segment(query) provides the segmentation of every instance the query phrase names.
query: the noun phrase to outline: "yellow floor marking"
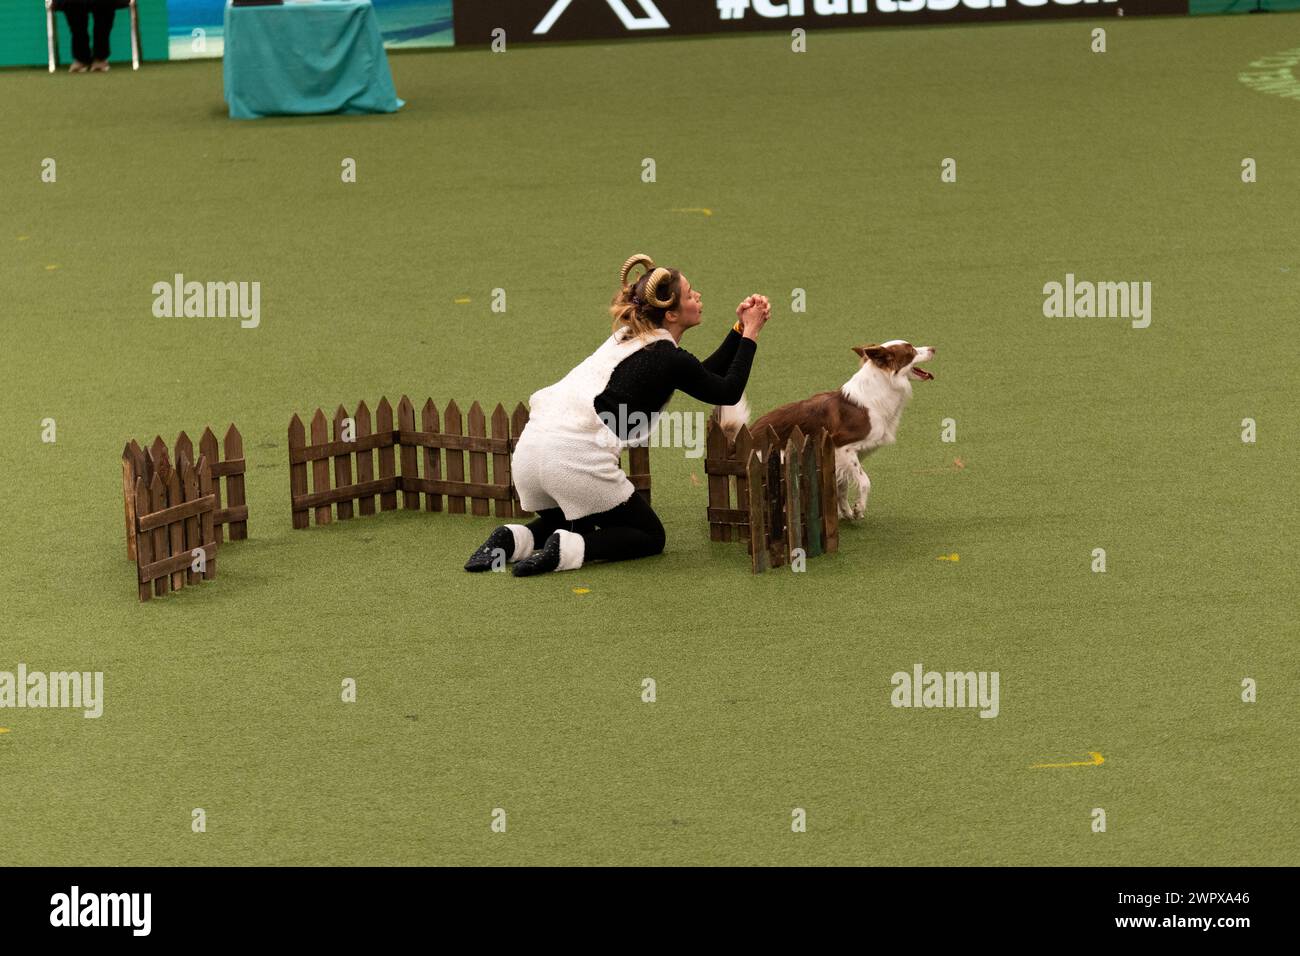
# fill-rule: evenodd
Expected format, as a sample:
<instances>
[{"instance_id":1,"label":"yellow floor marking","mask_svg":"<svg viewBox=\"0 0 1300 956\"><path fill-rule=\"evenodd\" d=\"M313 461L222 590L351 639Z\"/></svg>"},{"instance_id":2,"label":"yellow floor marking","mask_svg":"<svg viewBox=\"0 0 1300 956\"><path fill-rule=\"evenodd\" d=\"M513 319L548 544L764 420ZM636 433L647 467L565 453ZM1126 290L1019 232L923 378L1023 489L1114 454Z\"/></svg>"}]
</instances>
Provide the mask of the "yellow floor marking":
<instances>
[{"instance_id":1,"label":"yellow floor marking","mask_svg":"<svg viewBox=\"0 0 1300 956\"><path fill-rule=\"evenodd\" d=\"M18 242L19 241L25 241L29 239L29 236L25 235L22 235L17 237Z\"/></svg>"},{"instance_id":2,"label":"yellow floor marking","mask_svg":"<svg viewBox=\"0 0 1300 956\"><path fill-rule=\"evenodd\" d=\"M936 558L937 560L952 561L959 561L959 554L955 553L945 555L941 555Z\"/></svg>"},{"instance_id":3,"label":"yellow floor marking","mask_svg":"<svg viewBox=\"0 0 1300 956\"><path fill-rule=\"evenodd\" d=\"M574 594L581 595L585 594L590 593L590 589L582 587L573 587L572 590Z\"/></svg>"},{"instance_id":4,"label":"yellow floor marking","mask_svg":"<svg viewBox=\"0 0 1300 956\"><path fill-rule=\"evenodd\" d=\"M1104 764L1104 758L1100 753L1094 752L1088 752L1091 760L1065 763L1052 763L1031 765L1031 769L1048 768L1057 768L1083 766L1094 766Z\"/></svg>"},{"instance_id":5,"label":"yellow floor marking","mask_svg":"<svg viewBox=\"0 0 1300 956\"><path fill-rule=\"evenodd\" d=\"M9 732L11 731L7 728L0 728L0 734L10 733Z\"/></svg>"},{"instance_id":6,"label":"yellow floor marking","mask_svg":"<svg viewBox=\"0 0 1300 956\"><path fill-rule=\"evenodd\" d=\"M45 266L45 271L52 271L57 269L60 267L56 264L52 264Z\"/></svg>"},{"instance_id":7,"label":"yellow floor marking","mask_svg":"<svg viewBox=\"0 0 1300 956\"><path fill-rule=\"evenodd\" d=\"M702 207L692 207L690 208L676 208L672 210L673 212L684 213L700 213L708 217L712 217L712 211L710 208Z\"/></svg>"},{"instance_id":8,"label":"yellow floor marking","mask_svg":"<svg viewBox=\"0 0 1300 956\"><path fill-rule=\"evenodd\" d=\"M457 304L467 304L472 300L468 297L458 297L453 301Z\"/></svg>"}]
</instances>

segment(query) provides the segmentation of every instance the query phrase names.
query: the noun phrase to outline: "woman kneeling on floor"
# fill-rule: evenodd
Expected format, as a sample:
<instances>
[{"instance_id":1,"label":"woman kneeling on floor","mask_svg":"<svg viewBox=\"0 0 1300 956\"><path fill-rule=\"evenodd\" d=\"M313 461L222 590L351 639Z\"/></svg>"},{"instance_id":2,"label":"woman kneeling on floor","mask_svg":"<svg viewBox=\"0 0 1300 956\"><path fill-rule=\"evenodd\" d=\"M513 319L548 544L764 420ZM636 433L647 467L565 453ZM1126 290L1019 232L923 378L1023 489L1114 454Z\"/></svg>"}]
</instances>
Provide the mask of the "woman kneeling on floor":
<instances>
[{"instance_id":1,"label":"woman kneeling on floor","mask_svg":"<svg viewBox=\"0 0 1300 956\"><path fill-rule=\"evenodd\" d=\"M662 553L666 537L660 520L620 467L620 450L644 439L645 432L627 428L627 422L653 421L677 389L709 405L737 404L748 381L759 332L771 314L767 298L753 294L737 307L738 320L716 351L702 362L679 346L683 333L701 323L701 296L678 270L655 266L649 256L635 254L624 263L611 309L614 334L559 382L531 395L530 416L512 455L512 475L523 509L537 513L532 523L500 525L464 565L467 571L488 571L504 557L517 577L576 568L594 560L624 560ZM639 265L644 270L640 278L628 283L628 275Z\"/></svg>"}]
</instances>

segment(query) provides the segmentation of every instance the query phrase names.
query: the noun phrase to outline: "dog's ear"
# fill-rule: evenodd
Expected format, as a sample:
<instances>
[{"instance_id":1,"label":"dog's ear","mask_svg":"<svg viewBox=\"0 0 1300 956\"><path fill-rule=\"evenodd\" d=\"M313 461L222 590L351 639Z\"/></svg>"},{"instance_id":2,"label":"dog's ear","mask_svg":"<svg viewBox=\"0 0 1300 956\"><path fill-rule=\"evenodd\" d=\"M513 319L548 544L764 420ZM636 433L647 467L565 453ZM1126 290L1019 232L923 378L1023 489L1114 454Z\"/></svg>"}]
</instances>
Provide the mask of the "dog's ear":
<instances>
[{"instance_id":1,"label":"dog's ear","mask_svg":"<svg viewBox=\"0 0 1300 956\"><path fill-rule=\"evenodd\" d=\"M863 346L855 346L851 348L864 362L869 360L879 364L883 363L888 357L888 351L879 344L871 344Z\"/></svg>"}]
</instances>

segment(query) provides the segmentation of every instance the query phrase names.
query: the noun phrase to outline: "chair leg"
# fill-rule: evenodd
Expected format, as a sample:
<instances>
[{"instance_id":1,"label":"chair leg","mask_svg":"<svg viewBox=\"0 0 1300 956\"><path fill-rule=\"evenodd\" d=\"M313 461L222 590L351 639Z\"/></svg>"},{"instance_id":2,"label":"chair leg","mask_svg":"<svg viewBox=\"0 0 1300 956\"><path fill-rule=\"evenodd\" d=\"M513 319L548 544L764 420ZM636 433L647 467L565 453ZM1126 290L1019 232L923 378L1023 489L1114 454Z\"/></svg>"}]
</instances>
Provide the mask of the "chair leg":
<instances>
[{"instance_id":1,"label":"chair leg","mask_svg":"<svg viewBox=\"0 0 1300 956\"><path fill-rule=\"evenodd\" d=\"M136 0L130 0L130 18L133 71L140 69L141 55L141 47L137 5Z\"/></svg>"},{"instance_id":2,"label":"chair leg","mask_svg":"<svg viewBox=\"0 0 1300 956\"><path fill-rule=\"evenodd\" d=\"M56 72L58 65L58 53L57 42L56 15L51 2L47 0L46 7L47 40L48 62L48 69L50 73Z\"/></svg>"}]
</instances>

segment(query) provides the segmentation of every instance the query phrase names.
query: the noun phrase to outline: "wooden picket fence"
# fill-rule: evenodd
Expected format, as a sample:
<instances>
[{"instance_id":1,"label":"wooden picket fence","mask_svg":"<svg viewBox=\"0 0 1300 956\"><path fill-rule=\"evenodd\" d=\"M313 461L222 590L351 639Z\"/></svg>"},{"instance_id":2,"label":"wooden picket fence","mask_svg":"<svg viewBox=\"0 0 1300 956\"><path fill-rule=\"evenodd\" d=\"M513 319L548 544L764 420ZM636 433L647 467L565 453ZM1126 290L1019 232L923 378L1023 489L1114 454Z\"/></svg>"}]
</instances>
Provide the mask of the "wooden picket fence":
<instances>
[{"instance_id":1,"label":"wooden picket fence","mask_svg":"<svg viewBox=\"0 0 1300 956\"><path fill-rule=\"evenodd\" d=\"M217 532L215 482L206 456L200 458L196 467L183 449L177 452L177 466L174 470L164 456L155 458L153 472L147 484L142 474L135 479L132 516L139 595L141 602L216 577ZM202 571L193 570L199 549L203 552Z\"/></svg>"},{"instance_id":2,"label":"wooden picket fence","mask_svg":"<svg viewBox=\"0 0 1300 956\"><path fill-rule=\"evenodd\" d=\"M313 514L317 525L345 519L376 514L376 496L380 512L398 510L398 492L407 510L423 511L486 516L490 510L499 518L521 517L530 513L522 509L511 476L510 456L528 420L528 411L521 402L509 416L499 403L488 419L477 401L464 416L454 399L441 413L430 398L421 409L418 431L414 404L403 394L395 412L387 398L381 398L373 416L363 400L352 416L339 404L331 423L319 407L310 419L310 445L303 421L295 413L288 427L292 521L294 529L308 528ZM632 484L649 502L650 494L649 450L645 447L628 448L627 467ZM351 417L353 433L345 437L345 426Z\"/></svg>"},{"instance_id":3,"label":"wooden picket fence","mask_svg":"<svg viewBox=\"0 0 1300 956\"><path fill-rule=\"evenodd\" d=\"M754 573L787 564L796 549L802 549L808 558L838 550L838 503L833 442L825 430L806 437L797 427L782 446L770 425L754 435L743 425L731 442L717 421L711 418L707 426L705 468L708 483L710 540L719 541L746 541Z\"/></svg>"},{"instance_id":4,"label":"wooden picket fence","mask_svg":"<svg viewBox=\"0 0 1300 956\"><path fill-rule=\"evenodd\" d=\"M199 454L207 462L213 482L214 510L213 514L215 541L223 542L227 525L231 541L247 539L248 510L245 498L245 464L242 435L233 423L227 429L222 444L225 456L223 461L216 437L210 427L205 428L199 443ZM163 465L169 473L178 468L182 455L192 462L195 458L193 442L183 430L174 444L175 458L169 458L167 446L160 436L156 436L152 444L143 449L134 439L124 447L122 455L122 476L128 560L137 559L136 508L136 482L142 478L148 488ZM222 478L225 482L223 508Z\"/></svg>"}]
</instances>

